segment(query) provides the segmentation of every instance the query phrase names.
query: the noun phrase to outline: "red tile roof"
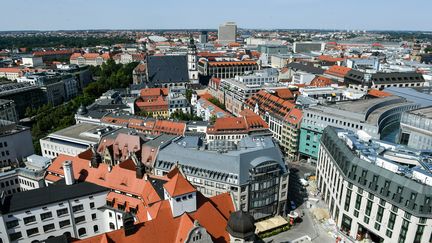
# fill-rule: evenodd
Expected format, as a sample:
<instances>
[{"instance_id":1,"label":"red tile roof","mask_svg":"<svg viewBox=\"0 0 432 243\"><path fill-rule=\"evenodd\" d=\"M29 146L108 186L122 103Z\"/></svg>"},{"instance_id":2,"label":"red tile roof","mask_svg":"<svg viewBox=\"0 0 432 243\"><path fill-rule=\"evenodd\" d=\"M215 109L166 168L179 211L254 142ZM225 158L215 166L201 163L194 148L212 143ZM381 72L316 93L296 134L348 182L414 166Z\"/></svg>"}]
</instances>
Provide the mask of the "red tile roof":
<instances>
[{"instance_id":1,"label":"red tile roof","mask_svg":"<svg viewBox=\"0 0 432 243\"><path fill-rule=\"evenodd\" d=\"M145 88L140 90L140 96L143 97L151 97L164 96L168 96L168 88Z\"/></svg>"},{"instance_id":2,"label":"red tile roof","mask_svg":"<svg viewBox=\"0 0 432 243\"><path fill-rule=\"evenodd\" d=\"M252 112L242 111L242 117L227 117L217 118L214 124L208 127L207 131L209 134L224 133L248 133L252 131L265 131L269 128L267 123L258 115Z\"/></svg>"},{"instance_id":3,"label":"red tile roof","mask_svg":"<svg viewBox=\"0 0 432 243\"><path fill-rule=\"evenodd\" d=\"M295 107L295 105L289 101L280 98L275 95L271 94L264 90L262 90L257 93L251 97L246 100L245 103L246 107L251 109L255 109L256 104L258 104L260 114L263 114L267 112L282 118L286 116L291 109Z\"/></svg>"},{"instance_id":4,"label":"red tile roof","mask_svg":"<svg viewBox=\"0 0 432 243\"><path fill-rule=\"evenodd\" d=\"M194 212L184 213L178 217L173 217L169 201L167 200L160 200L152 204L146 204L149 206L138 211L139 218L146 218L135 225L136 229L134 233L126 236L123 229L113 231L78 241L82 243L89 243L112 242L120 243L125 242L149 242L153 243L178 242L185 242L190 231L195 227L195 220L200 226L204 227L214 242L229 242L230 238L226 228L227 222L230 215L235 209L231 197L229 193L225 193L209 198L204 197L201 193L197 191L197 207ZM178 169L174 169L172 177L164 186L170 187L189 188L190 185L183 176ZM118 197L117 193L111 192L107 198L109 200L114 200ZM128 200L128 198L118 198L119 201ZM145 217L148 213L152 219ZM189 185L179 186L187 182ZM182 191L190 191L188 189Z\"/></svg>"},{"instance_id":5,"label":"red tile roof","mask_svg":"<svg viewBox=\"0 0 432 243\"><path fill-rule=\"evenodd\" d=\"M73 53L73 50L49 50L47 51L36 51L32 53L35 56L42 56L59 55L69 55Z\"/></svg>"},{"instance_id":6,"label":"red tile roof","mask_svg":"<svg viewBox=\"0 0 432 243\"><path fill-rule=\"evenodd\" d=\"M327 70L324 72L327 74L338 77L343 78L344 78L351 69L351 68L335 65L333 66L332 66Z\"/></svg>"},{"instance_id":7,"label":"red tile roof","mask_svg":"<svg viewBox=\"0 0 432 243\"><path fill-rule=\"evenodd\" d=\"M391 96L393 94L387 93L387 92L374 89L372 89L368 91L368 95L373 96L378 98Z\"/></svg>"},{"instance_id":8,"label":"red tile roof","mask_svg":"<svg viewBox=\"0 0 432 243\"><path fill-rule=\"evenodd\" d=\"M318 58L318 60L322 61L333 62L338 62L346 60L346 58L336 57L331 56L327 55L320 55Z\"/></svg>"},{"instance_id":9,"label":"red tile roof","mask_svg":"<svg viewBox=\"0 0 432 243\"><path fill-rule=\"evenodd\" d=\"M322 87L329 86L333 83L329 78L322 76L318 76L316 77L311 81L310 86Z\"/></svg>"},{"instance_id":10,"label":"red tile roof","mask_svg":"<svg viewBox=\"0 0 432 243\"><path fill-rule=\"evenodd\" d=\"M196 189L186 180L184 176L182 176L180 172L177 172L168 182L163 185L163 186L167 192L168 192L171 197L175 197L193 192L196 192Z\"/></svg>"}]
</instances>

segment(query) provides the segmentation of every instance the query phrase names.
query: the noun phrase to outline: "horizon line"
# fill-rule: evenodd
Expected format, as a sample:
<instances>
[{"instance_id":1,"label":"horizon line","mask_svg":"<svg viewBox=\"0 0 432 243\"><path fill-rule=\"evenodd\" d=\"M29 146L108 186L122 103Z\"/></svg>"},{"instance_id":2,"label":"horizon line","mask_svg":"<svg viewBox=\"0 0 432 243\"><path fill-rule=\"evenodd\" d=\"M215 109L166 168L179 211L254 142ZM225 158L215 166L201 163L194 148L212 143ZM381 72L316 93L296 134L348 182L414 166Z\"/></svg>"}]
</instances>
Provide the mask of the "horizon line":
<instances>
[{"instance_id":1,"label":"horizon line","mask_svg":"<svg viewBox=\"0 0 432 243\"><path fill-rule=\"evenodd\" d=\"M86 29L85 28L81 29L37 29L15 30L0 30L0 33L5 32L50 32L73 31L173 31L171 30L186 31L218 31L218 28L122 28L90 28ZM315 30L324 31L340 31L347 32L357 31L364 32L362 31L373 32L424 32L432 34L432 30L412 30L402 29L398 30L394 29L360 29L352 28L354 29L332 28L238 28L238 30L250 30L273 31L282 31L303 30L307 30L311 31Z\"/></svg>"}]
</instances>

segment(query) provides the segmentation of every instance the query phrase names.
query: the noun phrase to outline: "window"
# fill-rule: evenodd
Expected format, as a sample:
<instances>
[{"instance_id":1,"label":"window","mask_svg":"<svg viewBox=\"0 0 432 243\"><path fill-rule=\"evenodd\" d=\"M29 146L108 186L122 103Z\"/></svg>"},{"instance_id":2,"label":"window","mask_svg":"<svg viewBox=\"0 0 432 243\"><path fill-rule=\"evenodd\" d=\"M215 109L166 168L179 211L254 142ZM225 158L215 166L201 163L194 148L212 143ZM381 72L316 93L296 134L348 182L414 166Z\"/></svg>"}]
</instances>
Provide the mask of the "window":
<instances>
[{"instance_id":1,"label":"window","mask_svg":"<svg viewBox=\"0 0 432 243\"><path fill-rule=\"evenodd\" d=\"M374 226L374 227L378 232L380 229L380 224L376 222Z\"/></svg>"},{"instance_id":2,"label":"window","mask_svg":"<svg viewBox=\"0 0 432 243\"><path fill-rule=\"evenodd\" d=\"M36 221L36 217L34 216L31 216L27 217L23 219L25 224L28 224Z\"/></svg>"},{"instance_id":3,"label":"window","mask_svg":"<svg viewBox=\"0 0 432 243\"><path fill-rule=\"evenodd\" d=\"M392 237L392 231L391 230L387 230L386 232L386 236L390 238Z\"/></svg>"},{"instance_id":4,"label":"window","mask_svg":"<svg viewBox=\"0 0 432 243\"><path fill-rule=\"evenodd\" d=\"M380 206L379 205L377 212L377 214L376 221L381 223L383 216L384 208Z\"/></svg>"},{"instance_id":5,"label":"window","mask_svg":"<svg viewBox=\"0 0 432 243\"><path fill-rule=\"evenodd\" d=\"M43 220L47 219L52 218L52 213L51 212L48 212L40 214L41 220Z\"/></svg>"},{"instance_id":6,"label":"window","mask_svg":"<svg viewBox=\"0 0 432 243\"><path fill-rule=\"evenodd\" d=\"M19 239L22 238L22 233L20 232L15 232L17 233L13 233L9 234L9 237L11 241L14 241Z\"/></svg>"},{"instance_id":7,"label":"window","mask_svg":"<svg viewBox=\"0 0 432 243\"><path fill-rule=\"evenodd\" d=\"M94 202L91 202L90 204L90 208L93 209L95 206Z\"/></svg>"},{"instance_id":8,"label":"window","mask_svg":"<svg viewBox=\"0 0 432 243\"><path fill-rule=\"evenodd\" d=\"M78 234L80 238L81 237L85 235L86 235L86 229L85 228L81 228L78 230Z\"/></svg>"},{"instance_id":9,"label":"window","mask_svg":"<svg viewBox=\"0 0 432 243\"><path fill-rule=\"evenodd\" d=\"M109 217L112 218L112 214L113 213L109 212Z\"/></svg>"},{"instance_id":10,"label":"window","mask_svg":"<svg viewBox=\"0 0 432 243\"><path fill-rule=\"evenodd\" d=\"M37 228L33 228L26 231L28 237L32 236L33 235L38 233L38 228L36 227Z\"/></svg>"},{"instance_id":11,"label":"window","mask_svg":"<svg viewBox=\"0 0 432 243\"><path fill-rule=\"evenodd\" d=\"M115 227L113 223L111 222L110 221L109 226L111 230L115 229Z\"/></svg>"},{"instance_id":12,"label":"window","mask_svg":"<svg viewBox=\"0 0 432 243\"><path fill-rule=\"evenodd\" d=\"M75 223L78 224L85 221L85 216L84 215L82 216L76 217L75 219Z\"/></svg>"},{"instance_id":13,"label":"window","mask_svg":"<svg viewBox=\"0 0 432 243\"><path fill-rule=\"evenodd\" d=\"M55 229L55 225L52 223L53 224L44 225L43 228L44 232L47 232Z\"/></svg>"},{"instance_id":14,"label":"window","mask_svg":"<svg viewBox=\"0 0 432 243\"><path fill-rule=\"evenodd\" d=\"M62 228L70 225L70 220L62 220L64 221L60 221L59 224L60 228Z\"/></svg>"},{"instance_id":15,"label":"window","mask_svg":"<svg viewBox=\"0 0 432 243\"><path fill-rule=\"evenodd\" d=\"M92 220L95 220L96 218L96 213L92 214Z\"/></svg>"},{"instance_id":16,"label":"window","mask_svg":"<svg viewBox=\"0 0 432 243\"><path fill-rule=\"evenodd\" d=\"M83 209L83 205L81 204L79 205L73 206L72 209L74 213L80 211L84 210Z\"/></svg>"},{"instance_id":17,"label":"window","mask_svg":"<svg viewBox=\"0 0 432 243\"><path fill-rule=\"evenodd\" d=\"M390 213L389 221L388 224L388 228L392 230L393 230L395 222L396 216L396 214L394 213Z\"/></svg>"},{"instance_id":18,"label":"window","mask_svg":"<svg viewBox=\"0 0 432 243\"><path fill-rule=\"evenodd\" d=\"M422 234L423 236L424 228L426 226L422 225L418 225L414 241L414 243L418 243L421 242Z\"/></svg>"},{"instance_id":19,"label":"window","mask_svg":"<svg viewBox=\"0 0 432 243\"><path fill-rule=\"evenodd\" d=\"M58 217L68 214L68 209L66 208L61 209L57 210L57 215Z\"/></svg>"},{"instance_id":20,"label":"window","mask_svg":"<svg viewBox=\"0 0 432 243\"><path fill-rule=\"evenodd\" d=\"M10 229L15 227L19 225L19 221L17 219L15 220L6 222L6 225L7 229Z\"/></svg>"},{"instance_id":21,"label":"window","mask_svg":"<svg viewBox=\"0 0 432 243\"><path fill-rule=\"evenodd\" d=\"M94 225L93 227L94 233L96 233L100 230L98 230L98 225Z\"/></svg>"}]
</instances>

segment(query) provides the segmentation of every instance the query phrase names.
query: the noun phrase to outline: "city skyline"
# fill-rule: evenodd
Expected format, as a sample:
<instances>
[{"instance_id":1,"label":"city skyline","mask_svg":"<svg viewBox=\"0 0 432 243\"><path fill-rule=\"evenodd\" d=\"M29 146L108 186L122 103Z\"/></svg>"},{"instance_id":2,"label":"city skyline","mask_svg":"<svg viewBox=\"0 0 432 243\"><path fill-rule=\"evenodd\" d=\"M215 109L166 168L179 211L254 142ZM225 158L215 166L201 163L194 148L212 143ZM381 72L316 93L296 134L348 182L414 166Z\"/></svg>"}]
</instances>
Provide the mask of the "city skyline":
<instances>
[{"instance_id":1,"label":"city skyline","mask_svg":"<svg viewBox=\"0 0 432 243\"><path fill-rule=\"evenodd\" d=\"M412 1L422 7L417 9L415 13L407 12L405 2L400 0L392 1L391 12L387 1L374 1L370 0L350 3L349 9L344 9L346 5L343 0L336 0L324 2L317 0L294 0L286 1L276 0L272 1L266 6L262 6L262 2L255 0L249 1L246 8L242 2L230 2L222 0L216 5L203 4L193 1L187 3L168 0L165 5L154 3L146 3L134 0L119 3L113 0L104 1L96 0L91 2L82 0L72 1L68 0L60 1L49 0L45 1L34 1L26 0L21 2L6 2L2 4L2 8L12 10L4 12L3 17L14 21L4 21L0 31L39 30L72 30L129 29L217 29L220 24L227 21L235 21L239 28L252 29L289 29L366 30L432 31L432 29L428 23L428 10L432 5L429 1L419 0ZM50 18L41 17L34 13L31 20L16 15L17 12L40 13L50 13ZM209 9L216 14L210 18L204 18L201 16L208 16ZM355 17L356 12L359 17Z\"/></svg>"}]
</instances>

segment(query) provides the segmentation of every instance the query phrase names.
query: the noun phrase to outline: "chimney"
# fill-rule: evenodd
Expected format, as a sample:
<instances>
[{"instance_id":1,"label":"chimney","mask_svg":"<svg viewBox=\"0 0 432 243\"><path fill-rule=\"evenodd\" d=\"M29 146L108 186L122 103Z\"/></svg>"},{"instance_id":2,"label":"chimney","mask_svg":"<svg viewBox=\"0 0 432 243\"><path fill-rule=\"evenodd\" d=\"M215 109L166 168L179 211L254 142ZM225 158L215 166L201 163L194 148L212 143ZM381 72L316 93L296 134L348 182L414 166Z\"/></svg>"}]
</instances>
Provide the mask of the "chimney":
<instances>
[{"instance_id":1,"label":"chimney","mask_svg":"<svg viewBox=\"0 0 432 243\"><path fill-rule=\"evenodd\" d=\"M127 236L131 235L135 233L137 229L136 228L133 215L130 213L128 212L123 215L123 228L125 236Z\"/></svg>"},{"instance_id":2,"label":"chimney","mask_svg":"<svg viewBox=\"0 0 432 243\"><path fill-rule=\"evenodd\" d=\"M68 160L63 163L64 176L66 184L66 185L70 185L74 184L75 181L74 180L73 171L72 162Z\"/></svg>"}]
</instances>

